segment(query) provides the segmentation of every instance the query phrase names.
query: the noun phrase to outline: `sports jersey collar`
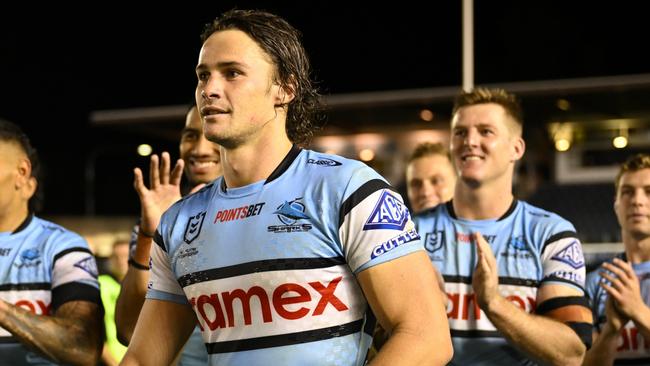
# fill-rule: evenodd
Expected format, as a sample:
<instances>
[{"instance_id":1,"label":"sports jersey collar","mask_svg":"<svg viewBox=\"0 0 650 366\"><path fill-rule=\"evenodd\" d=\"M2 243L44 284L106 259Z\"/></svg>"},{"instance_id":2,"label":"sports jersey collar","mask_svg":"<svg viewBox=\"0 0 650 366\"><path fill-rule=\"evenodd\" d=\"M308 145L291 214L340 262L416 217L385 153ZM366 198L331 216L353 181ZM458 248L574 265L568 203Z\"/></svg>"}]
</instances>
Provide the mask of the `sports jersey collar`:
<instances>
[{"instance_id":1,"label":"sports jersey collar","mask_svg":"<svg viewBox=\"0 0 650 366\"><path fill-rule=\"evenodd\" d=\"M298 156L302 150L301 148L294 144L288 153L276 168L269 176L265 181L264 184L268 184L282 175L290 166L293 162ZM221 190L224 194L227 190L227 187L225 179L221 179Z\"/></svg>"},{"instance_id":2,"label":"sports jersey collar","mask_svg":"<svg viewBox=\"0 0 650 366\"><path fill-rule=\"evenodd\" d=\"M518 199L513 198L513 200L510 206L506 212L500 217L495 221L500 221L507 218L507 217L513 213L517 206ZM450 216L454 219L458 219L457 215L455 213L453 206L453 199L452 199L445 204L448 212Z\"/></svg>"},{"instance_id":3,"label":"sports jersey collar","mask_svg":"<svg viewBox=\"0 0 650 366\"><path fill-rule=\"evenodd\" d=\"M16 234L25 229L31 222L33 218L33 214L30 213L25 219L19 226L16 230L15 230L10 234Z\"/></svg>"}]
</instances>

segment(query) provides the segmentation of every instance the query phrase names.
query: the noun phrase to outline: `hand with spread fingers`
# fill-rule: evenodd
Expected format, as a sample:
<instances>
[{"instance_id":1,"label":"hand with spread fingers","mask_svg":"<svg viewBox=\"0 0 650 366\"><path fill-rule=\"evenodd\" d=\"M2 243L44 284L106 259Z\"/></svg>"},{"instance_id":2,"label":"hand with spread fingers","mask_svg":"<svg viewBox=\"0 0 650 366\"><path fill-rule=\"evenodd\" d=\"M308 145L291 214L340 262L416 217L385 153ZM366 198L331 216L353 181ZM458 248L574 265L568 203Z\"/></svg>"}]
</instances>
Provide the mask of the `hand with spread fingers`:
<instances>
[{"instance_id":1,"label":"hand with spread fingers","mask_svg":"<svg viewBox=\"0 0 650 366\"><path fill-rule=\"evenodd\" d=\"M181 198L180 183L183 172L184 162L180 158L176 163L170 173L170 156L168 152L162 152L160 160L156 154L151 156L150 164L149 179L150 187L145 186L142 172L139 167L134 169L134 187L139 197L141 205L141 214L140 231L147 236L153 236L158 225L163 212L169 208L172 204Z\"/></svg>"},{"instance_id":2,"label":"hand with spread fingers","mask_svg":"<svg viewBox=\"0 0 650 366\"><path fill-rule=\"evenodd\" d=\"M478 303L482 310L486 310L491 302L495 299L500 296L498 287L499 283L497 262L490 246L480 233L477 232L472 235L477 248L478 257L472 280L472 284L476 297Z\"/></svg>"}]
</instances>

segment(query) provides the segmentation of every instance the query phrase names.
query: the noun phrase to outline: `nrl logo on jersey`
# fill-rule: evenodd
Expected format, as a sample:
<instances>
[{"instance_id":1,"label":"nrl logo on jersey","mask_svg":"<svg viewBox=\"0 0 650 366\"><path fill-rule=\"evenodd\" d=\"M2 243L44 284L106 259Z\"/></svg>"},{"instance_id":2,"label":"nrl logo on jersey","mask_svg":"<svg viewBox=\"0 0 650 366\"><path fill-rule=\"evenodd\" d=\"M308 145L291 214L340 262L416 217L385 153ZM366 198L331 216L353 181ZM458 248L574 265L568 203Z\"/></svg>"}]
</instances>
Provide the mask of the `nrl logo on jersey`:
<instances>
[{"instance_id":1,"label":"nrl logo on jersey","mask_svg":"<svg viewBox=\"0 0 650 366\"><path fill-rule=\"evenodd\" d=\"M585 265L583 253L580 244L577 240L573 240L571 243L557 253L551 259L559 261L567 264L575 269L581 268Z\"/></svg>"},{"instance_id":2,"label":"nrl logo on jersey","mask_svg":"<svg viewBox=\"0 0 650 366\"><path fill-rule=\"evenodd\" d=\"M193 216L189 217L187 225L185 230L183 239L188 245L197 238L201 230L204 219L206 215L205 210Z\"/></svg>"},{"instance_id":3,"label":"nrl logo on jersey","mask_svg":"<svg viewBox=\"0 0 650 366\"><path fill-rule=\"evenodd\" d=\"M402 230L405 226L410 217L409 211L403 203L391 192L385 189L362 230L390 229L388 230Z\"/></svg>"},{"instance_id":4,"label":"nrl logo on jersey","mask_svg":"<svg viewBox=\"0 0 650 366\"><path fill-rule=\"evenodd\" d=\"M425 234L425 239L424 244L425 248L428 252L433 253L441 249L445 243L445 232L442 230L436 230ZM433 260L443 260L441 259L435 258Z\"/></svg>"}]
</instances>

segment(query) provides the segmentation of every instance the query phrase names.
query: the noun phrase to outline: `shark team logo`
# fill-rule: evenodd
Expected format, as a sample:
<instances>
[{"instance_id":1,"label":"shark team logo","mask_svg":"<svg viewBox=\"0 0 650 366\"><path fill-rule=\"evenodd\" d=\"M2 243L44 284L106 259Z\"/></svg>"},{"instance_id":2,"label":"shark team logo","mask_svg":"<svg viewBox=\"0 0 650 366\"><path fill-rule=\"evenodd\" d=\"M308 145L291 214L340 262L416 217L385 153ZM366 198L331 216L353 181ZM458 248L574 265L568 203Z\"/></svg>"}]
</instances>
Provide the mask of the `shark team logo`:
<instances>
[{"instance_id":1,"label":"shark team logo","mask_svg":"<svg viewBox=\"0 0 650 366\"><path fill-rule=\"evenodd\" d=\"M362 230L390 229L388 230L402 230L405 226L410 217L409 212L405 205L391 192L385 189Z\"/></svg>"},{"instance_id":2,"label":"shark team logo","mask_svg":"<svg viewBox=\"0 0 650 366\"><path fill-rule=\"evenodd\" d=\"M581 268L585 265L584 258L580 244L577 240L573 240L572 242L552 257L553 260L556 260L567 264L575 269Z\"/></svg>"},{"instance_id":3,"label":"shark team logo","mask_svg":"<svg viewBox=\"0 0 650 366\"><path fill-rule=\"evenodd\" d=\"M277 233L300 232L309 231L312 227L312 225L307 223L301 223L300 220L310 220L309 216L305 214L305 205L300 201L302 197L290 201L286 201L277 207L276 211L273 212L283 225L272 225L267 227L267 231Z\"/></svg>"},{"instance_id":4,"label":"shark team logo","mask_svg":"<svg viewBox=\"0 0 650 366\"><path fill-rule=\"evenodd\" d=\"M38 248L31 248L22 251L19 256L19 260L13 263L14 266L18 268L22 268L35 267L41 264L41 260L40 258L41 254Z\"/></svg>"},{"instance_id":5,"label":"shark team logo","mask_svg":"<svg viewBox=\"0 0 650 366\"><path fill-rule=\"evenodd\" d=\"M184 241L189 244L198 237L201 230L204 219L206 215L206 211L204 211L190 217L187 224L184 235Z\"/></svg>"}]
</instances>

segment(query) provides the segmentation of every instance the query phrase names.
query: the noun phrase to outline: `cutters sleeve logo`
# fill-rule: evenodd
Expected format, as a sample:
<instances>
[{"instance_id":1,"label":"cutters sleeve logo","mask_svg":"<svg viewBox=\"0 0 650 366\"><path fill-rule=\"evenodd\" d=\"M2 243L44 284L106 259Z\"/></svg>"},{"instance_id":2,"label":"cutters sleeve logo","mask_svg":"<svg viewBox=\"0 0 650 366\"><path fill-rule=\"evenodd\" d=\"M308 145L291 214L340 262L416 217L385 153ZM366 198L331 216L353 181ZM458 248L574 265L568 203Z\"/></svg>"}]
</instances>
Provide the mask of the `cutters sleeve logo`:
<instances>
[{"instance_id":1,"label":"cutters sleeve logo","mask_svg":"<svg viewBox=\"0 0 650 366\"><path fill-rule=\"evenodd\" d=\"M410 216L407 208L401 201L388 190L384 190L369 218L363 228L363 230L388 229L391 230L403 230L404 227Z\"/></svg>"},{"instance_id":2,"label":"cutters sleeve logo","mask_svg":"<svg viewBox=\"0 0 650 366\"><path fill-rule=\"evenodd\" d=\"M198 237L201 230L204 219L206 215L205 210L193 216L189 217L187 225L185 230L184 237L184 241L189 244Z\"/></svg>"}]
</instances>

